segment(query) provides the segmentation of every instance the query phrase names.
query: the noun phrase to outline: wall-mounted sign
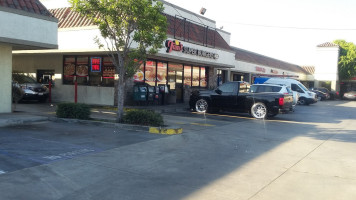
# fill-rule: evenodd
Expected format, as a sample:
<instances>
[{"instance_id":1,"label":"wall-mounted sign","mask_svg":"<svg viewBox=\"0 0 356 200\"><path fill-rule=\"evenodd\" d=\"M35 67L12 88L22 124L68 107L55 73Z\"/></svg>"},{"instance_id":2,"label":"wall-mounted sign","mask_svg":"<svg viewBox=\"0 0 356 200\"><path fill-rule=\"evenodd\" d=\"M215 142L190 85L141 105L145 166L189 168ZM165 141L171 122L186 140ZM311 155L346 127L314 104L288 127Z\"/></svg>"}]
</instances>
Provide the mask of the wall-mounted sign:
<instances>
[{"instance_id":1,"label":"wall-mounted sign","mask_svg":"<svg viewBox=\"0 0 356 200\"><path fill-rule=\"evenodd\" d=\"M101 72L101 57L91 57L91 72Z\"/></svg>"},{"instance_id":2,"label":"wall-mounted sign","mask_svg":"<svg viewBox=\"0 0 356 200\"><path fill-rule=\"evenodd\" d=\"M261 72L265 73L266 71L266 69L265 68L256 66L255 71L260 72Z\"/></svg>"},{"instance_id":3,"label":"wall-mounted sign","mask_svg":"<svg viewBox=\"0 0 356 200\"><path fill-rule=\"evenodd\" d=\"M278 74L278 71L276 70L271 69L271 73L276 74Z\"/></svg>"},{"instance_id":4,"label":"wall-mounted sign","mask_svg":"<svg viewBox=\"0 0 356 200\"><path fill-rule=\"evenodd\" d=\"M193 48L184 46L183 45L182 43L176 40L166 40L165 45L167 49L166 50L167 53L169 53L173 51L177 51L188 54L204 57L214 59L218 59L219 57L219 55L218 54L206 51Z\"/></svg>"},{"instance_id":5,"label":"wall-mounted sign","mask_svg":"<svg viewBox=\"0 0 356 200\"><path fill-rule=\"evenodd\" d=\"M182 43L177 40L166 40L165 45L167 49L166 50L167 54L168 53L172 52L172 50L177 51L182 51L183 47Z\"/></svg>"}]
</instances>

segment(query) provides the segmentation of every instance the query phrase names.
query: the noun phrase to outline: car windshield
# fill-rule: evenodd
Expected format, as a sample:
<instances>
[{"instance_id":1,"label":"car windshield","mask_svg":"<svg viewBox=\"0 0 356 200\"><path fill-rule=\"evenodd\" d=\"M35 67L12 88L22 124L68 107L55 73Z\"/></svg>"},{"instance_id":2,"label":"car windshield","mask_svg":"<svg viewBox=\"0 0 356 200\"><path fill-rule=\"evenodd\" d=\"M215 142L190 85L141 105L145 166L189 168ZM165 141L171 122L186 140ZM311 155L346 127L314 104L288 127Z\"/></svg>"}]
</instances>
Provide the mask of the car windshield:
<instances>
[{"instance_id":1,"label":"car windshield","mask_svg":"<svg viewBox=\"0 0 356 200\"><path fill-rule=\"evenodd\" d=\"M302 84L298 84L299 88L300 87L305 91L310 91Z\"/></svg>"},{"instance_id":2,"label":"car windshield","mask_svg":"<svg viewBox=\"0 0 356 200\"><path fill-rule=\"evenodd\" d=\"M23 74L13 74L13 80L20 84L29 83L37 83L35 79L31 77L27 76Z\"/></svg>"}]
</instances>

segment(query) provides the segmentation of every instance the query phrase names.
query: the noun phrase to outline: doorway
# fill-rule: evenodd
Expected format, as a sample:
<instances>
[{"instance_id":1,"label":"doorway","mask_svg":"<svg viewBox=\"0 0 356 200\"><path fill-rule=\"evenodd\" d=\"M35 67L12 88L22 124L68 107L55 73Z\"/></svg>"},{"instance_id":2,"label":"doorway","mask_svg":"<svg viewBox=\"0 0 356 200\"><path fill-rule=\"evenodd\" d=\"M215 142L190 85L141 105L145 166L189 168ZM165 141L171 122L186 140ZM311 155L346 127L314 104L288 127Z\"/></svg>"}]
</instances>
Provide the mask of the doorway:
<instances>
[{"instance_id":1,"label":"doorway","mask_svg":"<svg viewBox=\"0 0 356 200\"><path fill-rule=\"evenodd\" d=\"M168 65L168 85L171 92L176 95L176 102L178 103L182 103L183 101L183 64L173 63L169 62Z\"/></svg>"}]
</instances>

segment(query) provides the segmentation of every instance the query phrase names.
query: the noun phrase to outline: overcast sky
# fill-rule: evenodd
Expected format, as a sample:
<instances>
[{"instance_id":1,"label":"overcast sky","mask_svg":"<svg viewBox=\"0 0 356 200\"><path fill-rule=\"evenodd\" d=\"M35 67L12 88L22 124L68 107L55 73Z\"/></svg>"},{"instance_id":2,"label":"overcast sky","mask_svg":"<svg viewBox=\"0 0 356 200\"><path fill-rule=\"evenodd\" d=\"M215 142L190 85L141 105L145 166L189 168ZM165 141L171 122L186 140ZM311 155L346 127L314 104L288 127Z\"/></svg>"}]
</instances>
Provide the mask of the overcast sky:
<instances>
[{"instance_id":1,"label":"overcast sky","mask_svg":"<svg viewBox=\"0 0 356 200\"><path fill-rule=\"evenodd\" d=\"M223 26L223 30L231 33L231 45L268 56L291 63L301 65L314 65L314 61L313 57L316 50L316 45L326 42L331 42L337 39L343 39L356 44L356 23L353 22L356 18L356 0L165 0L198 14L201 7L205 7L207 10L204 16L217 22L217 27ZM59 7L67 2L65 0L41 0L48 8Z\"/></svg>"}]
</instances>

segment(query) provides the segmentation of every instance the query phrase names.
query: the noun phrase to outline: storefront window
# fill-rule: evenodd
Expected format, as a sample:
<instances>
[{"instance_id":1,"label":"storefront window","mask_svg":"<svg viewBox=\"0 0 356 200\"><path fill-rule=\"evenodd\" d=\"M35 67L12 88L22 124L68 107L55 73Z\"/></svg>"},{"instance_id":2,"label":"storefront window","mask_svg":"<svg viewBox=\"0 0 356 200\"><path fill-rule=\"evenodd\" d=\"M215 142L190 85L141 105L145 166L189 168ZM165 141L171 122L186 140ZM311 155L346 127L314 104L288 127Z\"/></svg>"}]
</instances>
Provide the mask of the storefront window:
<instances>
[{"instance_id":1,"label":"storefront window","mask_svg":"<svg viewBox=\"0 0 356 200\"><path fill-rule=\"evenodd\" d=\"M162 62L158 62L157 65L157 84L167 84L167 63Z\"/></svg>"},{"instance_id":2,"label":"storefront window","mask_svg":"<svg viewBox=\"0 0 356 200\"><path fill-rule=\"evenodd\" d=\"M156 74L156 62L154 61L146 61L145 72L145 82L150 85L153 86L155 86Z\"/></svg>"},{"instance_id":3,"label":"storefront window","mask_svg":"<svg viewBox=\"0 0 356 200\"><path fill-rule=\"evenodd\" d=\"M191 77L192 67L190 66L184 66L184 85L191 86L192 82L191 84Z\"/></svg>"},{"instance_id":4,"label":"storefront window","mask_svg":"<svg viewBox=\"0 0 356 200\"><path fill-rule=\"evenodd\" d=\"M63 83L66 84L74 84L75 66L75 61L76 63L75 57L67 57L64 59L63 78Z\"/></svg>"},{"instance_id":5,"label":"storefront window","mask_svg":"<svg viewBox=\"0 0 356 200\"><path fill-rule=\"evenodd\" d=\"M192 86L194 87L198 87L199 85L200 68L198 67L193 67L193 71L192 82Z\"/></svg>"},{"instance_id":6,"label":"storefront window","mask_svg":"<svg viewBox=\"0 0 356 200\"><path fill-rule=\"evenodd\" d=\"M115 71L115 67L110 57L104 57L103 60L102 78L102 86L113 87L114 85Z\"/></svg>"},{"instance_id":7,"label":"storefront window","mask_svg":"<svg viewBox=\"0 0 356 200\"><path fill-rule=\"evenodd\" d=\"M84 56L64 56L63 76L63 84L74 84L75 77L76 78L78 85L103 86L107 86L112 87L114 86L115 68L112 62L110 57L92 56L94 57Z\"/></svg>"},{"instance_id":8,"label":"storefront window","mask_svg":"<svg viewBox=\"0 0 356 200\"><path fill-rule=\"evenodd\" d=\"M78 85L87 85L88 83L88 66L89 58L87 57L77 57L76 71L77 81Z\"/></svg>"},{"instance_id":9,"label":"storefront window","mask_svg":"<svg viewBox=\"0 0 356 200\"><path fill-rule=\"evenodd\" d=\"M201 67L200 70L200 87L207 87L207 76L206 74L207 72L205 67Z\"/></svg>"},{"instance_id":10,"label":"storefront window","mask_svg":"<svg viewBox=\"0 0 356 200\"><path fill-rule=\"evenodd\" d=\"M139 68L135 74L134 77L134 82L139 82L137 83L144 82L144 64L141 64Z\"/></svg>"}]
</instances>

